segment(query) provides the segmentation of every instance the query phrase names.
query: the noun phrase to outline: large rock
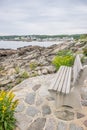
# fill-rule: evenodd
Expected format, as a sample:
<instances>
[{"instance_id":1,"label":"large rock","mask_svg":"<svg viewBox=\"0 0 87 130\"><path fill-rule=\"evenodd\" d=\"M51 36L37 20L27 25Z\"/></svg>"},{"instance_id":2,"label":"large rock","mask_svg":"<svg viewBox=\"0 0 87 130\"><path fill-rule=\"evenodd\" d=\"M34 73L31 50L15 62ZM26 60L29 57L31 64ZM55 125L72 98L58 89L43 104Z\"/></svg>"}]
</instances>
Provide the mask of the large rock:
<instances>
[{"instance_id":1,"label":"large rock","mask_svg":"<svg viewBox=\"0 0 87 130\"><path fill-rule=\"evenodd\" d=\"M0 49L0 57L5 56L9 56L13 54L16 54L17 51L16 50L8 49Z\"/></svg>"},{"instance_id":2,"label":"large rock","mask_svg":"<svg viewBox=\"0 0 87 130\"><path fill-rule=\"evenodd\" d=\"M48 73L47 69L43 69L42 72L42 74L47 74Z\"/></svg>"},{"instance_id":3,"label":"large rock","mask_svg":"<svg viewBox=\"0 0 87 130\"><path fill-rule=\"evenodd\" d=\"M44 47L34 46L30 45L30 46L18 48L17 50L19 55L23 55L27 53L29 53L33 51L37 52L37 50L40 50L46 48Z\"/></svg>"},{"instance_id":4,"label":"large rock","mask_svg":"<svg viewBox=\"0 0 87 130\"><path fill-rule=\"evenodd\" d=\"M87 42L78 42L74 45L77 46L79 48L83 47L86 43Z\"/></svg>"},{"instance_id":5,"label":"large rock","mask_svg":"<svg viewBox=\"0 0 87 130\"><path fill-rule=\"evenodd\" d=\"M38 59L38 64L43 65L48 65L49 63L46 59L46 57L44 56L40 56Z\"/></svg>"},{"instance_id":6,"label":"large rock","mask_svg":"<svg viewBox=\"0 0 87 130\"><path fill-rule=\"evenodd\" d=\"M1 81L0 85L3 87L4 86L12 82L11 81L10 79L6 80L8 79L3 79L5 80Z\"/></svg>"},{"instance_id":7,"label":"large rock","mask_svg":"<svg viewBox=\"0 0 87 130\"><path fill-rule=\"evenodd\" d=\"M57 70L56 69L54 66L50 65L48 66L42 67L48 71L48 73L53 73Z\"/></svg>"}]
</instances>

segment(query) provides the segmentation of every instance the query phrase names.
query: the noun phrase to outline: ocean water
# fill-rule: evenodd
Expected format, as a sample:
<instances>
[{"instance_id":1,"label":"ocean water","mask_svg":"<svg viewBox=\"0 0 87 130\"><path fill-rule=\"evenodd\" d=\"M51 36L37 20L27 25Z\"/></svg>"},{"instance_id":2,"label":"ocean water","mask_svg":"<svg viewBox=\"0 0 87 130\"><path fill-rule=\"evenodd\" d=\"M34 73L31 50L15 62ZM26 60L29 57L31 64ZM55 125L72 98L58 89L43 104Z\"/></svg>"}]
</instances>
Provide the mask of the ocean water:
<instances>
[{"instance_id":1,"label":"ocean water","mask_svg":"<svg viewBox=\"0 0 87 130\"><path fill-rule=\"evenodd\" d=\"M56 41L54 42L39 42L35 41L29 42L15 41L0 41L0 50L1 48L8 49L17 49L17 48L31 45L33 46L36 45L44 47L48 47L54 44L59 44L61 43Z\"/></svg>"}]
</instances>

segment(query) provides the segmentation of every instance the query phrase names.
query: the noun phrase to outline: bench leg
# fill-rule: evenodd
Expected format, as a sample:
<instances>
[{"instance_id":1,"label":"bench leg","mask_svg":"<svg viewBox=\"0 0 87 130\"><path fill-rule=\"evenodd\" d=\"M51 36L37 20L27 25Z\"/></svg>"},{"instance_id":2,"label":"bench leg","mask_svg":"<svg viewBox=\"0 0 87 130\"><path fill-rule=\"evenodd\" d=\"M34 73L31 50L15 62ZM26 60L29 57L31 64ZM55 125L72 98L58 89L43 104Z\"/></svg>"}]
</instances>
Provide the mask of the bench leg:
<instances>
[{"instance_id":1,"label":"bench leg","mask_svg":"<svg viewBox=\"0 0 87 130\"><path fill-rule=\"evenodd\" d=\"M56 108L63 106L64 102L64 95L59 93L60 94L56 94L56 100L55 98Z\"/></svg>"},{"instance_id":2,"label":"bench leg","mask_svg":"<svg viewBox=\"0 0 87 130\"><path fill-rule=\"evenodd\" d=\"M75 91L76 92L73 91L68 94L62 94L60 93L56 94L56 108L58 108L62 106L69 106L73 108L78 110L82 109L80 98L80 94L79 93Z\"/></svg>"},{"instance_id":3,"label":"bench leg","mask_svg":"<svg viewBox=\"0 0 87 130\"><path fill-rule=\"evenodd\" d=\"M82 109L81 101L81 97L79 91L78 90L74 88L71 92L70 91L69 97L66 98L66 102L67 100L68 102L71 106L72 107L75 109L80 110Z\"/></svg>"},{"instance_id":4,"label":"bench leg","mask_svg":"<svg viewBox=\"0 0 87 130\"><path fill-rule=\"evenodd\" d=\"M57 108L64 106L68 106L73 108L77 110L81 110L82 108L80 96L80 93L77 91L79 90L73 89L69 94L57 93L53 91L50 92L50 93L55 100L56 109Z\"/></svg>"}]
</instances>

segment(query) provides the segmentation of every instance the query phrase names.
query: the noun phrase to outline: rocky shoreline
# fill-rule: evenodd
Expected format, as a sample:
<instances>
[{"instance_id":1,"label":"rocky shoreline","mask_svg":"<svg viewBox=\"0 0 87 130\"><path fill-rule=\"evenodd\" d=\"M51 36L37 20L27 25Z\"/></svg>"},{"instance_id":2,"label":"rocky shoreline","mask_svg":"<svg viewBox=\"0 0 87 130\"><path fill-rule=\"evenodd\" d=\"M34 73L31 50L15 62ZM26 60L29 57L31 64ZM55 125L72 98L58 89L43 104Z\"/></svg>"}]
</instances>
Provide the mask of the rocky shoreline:
<instances>
[{"instance_id":1,"label":"rocky shoreline","mask_svg":"<svg viewBox=\"0 0 87 130\"><path fill-rule=\"evenodd\" d=\"M18 84L26 78L31 77L37 76L39 75L55 73L56 71L55 67L52 64L52 60L59 50L68 49L73 50L75 52L81 52L83 47L86 46L86 43L77 43L65 42L67 43L57 44L53 45L49 47L31 46L30 46L19 48L16 50L4 49L0 49L0 82L0 89L9 89Z\"/></svg>"}]
</instances>

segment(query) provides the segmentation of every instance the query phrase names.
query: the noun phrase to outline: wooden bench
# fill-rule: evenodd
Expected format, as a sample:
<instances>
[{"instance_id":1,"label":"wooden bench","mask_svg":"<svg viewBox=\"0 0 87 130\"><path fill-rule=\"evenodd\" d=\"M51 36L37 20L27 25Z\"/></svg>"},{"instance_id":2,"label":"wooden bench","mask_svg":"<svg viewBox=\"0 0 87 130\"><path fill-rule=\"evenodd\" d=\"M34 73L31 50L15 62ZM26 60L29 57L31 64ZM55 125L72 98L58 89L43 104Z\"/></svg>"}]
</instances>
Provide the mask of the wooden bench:
<instances>
[{"instance_id":1,"label":"wooden bench","mask_svg":"<svg viewBox=\"0 0 87 130\"><path fill-rule=\"evenodd\" d=\"M61 106L65 106L64 105L76 108L81 108L80 97L79 93L77 93L79 92L75 90L75 86L74 85L77 80L79 76L80 71L82 70L82 66L79 55L77 55L75 59L73 67L61 66L56 74L55 80L51 86L48 88L50 89L48 89L51 94L55 99L56 103L56 106L57 108Z\"/></svg>"},{"instance_id":2,"label":"wooden bench","mask_svg":"<svg viewBox=\"0 0 87 130\"><path fill-rule=\"evenodd\" d=\"M58 72L57 73L56 78L53 85L49 88L49 91L51 91L51 90L56 92L57 93L61 92L60 93L68 94L70 91L71 75L71 69L73 68L65 66L61 66Z\"/></svg>"}]
</instances>

